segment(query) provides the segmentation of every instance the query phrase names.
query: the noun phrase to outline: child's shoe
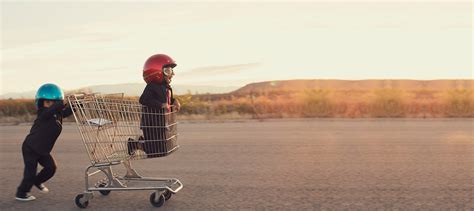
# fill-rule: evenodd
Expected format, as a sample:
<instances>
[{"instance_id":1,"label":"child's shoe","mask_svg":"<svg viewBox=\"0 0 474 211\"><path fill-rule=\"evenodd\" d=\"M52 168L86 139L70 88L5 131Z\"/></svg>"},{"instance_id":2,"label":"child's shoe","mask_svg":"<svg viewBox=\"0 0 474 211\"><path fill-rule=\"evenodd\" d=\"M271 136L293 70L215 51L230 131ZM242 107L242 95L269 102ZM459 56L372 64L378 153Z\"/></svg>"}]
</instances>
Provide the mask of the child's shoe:
<instances>
[{"instance_id":1,"label":"child's shoe","mask_svg":"<svg viewBox=\"0 0 474 211\"><path fill-rule=\"evenodd\" d=\"M49 190L45 185L41 184L39 185L35 185L39 190L41 193L48 193L49 191Z\"/></svg>"},{"instance_id":2,"label":"child's shoe","mask_svg":"<svg viewBox=\"0 0 474 211\"><path fill-rule=\"evenodd\" d=\"M26 193L17 193L15 199L21 201L32 201L36 199L37 198L33 196Z\"/></svg>"}]
</instances>

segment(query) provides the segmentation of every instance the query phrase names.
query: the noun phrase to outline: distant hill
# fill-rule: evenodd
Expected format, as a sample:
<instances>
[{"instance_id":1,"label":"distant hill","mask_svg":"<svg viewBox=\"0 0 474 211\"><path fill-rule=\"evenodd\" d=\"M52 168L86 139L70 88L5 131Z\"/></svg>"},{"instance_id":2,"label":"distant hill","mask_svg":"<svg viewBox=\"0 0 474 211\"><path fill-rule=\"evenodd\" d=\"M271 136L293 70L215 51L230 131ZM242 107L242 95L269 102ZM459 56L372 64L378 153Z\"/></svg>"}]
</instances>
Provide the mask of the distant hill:
<instances>
[{"instance_id":1,"label":"distant hill","mask_svg":"<svg viewBox=\"0 0 474 211\"><path fill-rule=\"evenodd\" d=\"M189 92L192 94L230 94L243 95L254 92L285 91L298 91L312 89L347 90L367 91L381 89L418 90L426 90L439 91L457 89L474 89L474 80L326 80L318 79L316 80L297 80L271 81L252 83L240 88L231 86L227 87L209 86L183 85L174 85L174 93L178 95L186 94ZM99 85L86 87L74 90L66 90L66 92L88 92L86 93L98 92L106 94L115 93L123 93L128 96L140 96L145 86L145 83L130 83L126 84ZM34 98L35 90L21 93L9 93L0 96L0 99L5 99L12 98L16 99L21 98Z\"/></svg>"},{"instance_id":2,"label":"distant hill","mask_svg":"<svg viewBox=\"0 0 474 211\"><path fill-rule=\"evenodd\" d=\"M91 93L98 92L106 94L115 93L123 93L127 96L140 96L146 84L142 83L129 83L127 84L122 84L102 85L90 86L77 89L73 90L65 90L66 93L80 92L84 92ZM212 94L227 93L235 90L240 87L227 86L229 87L213 86L185 85L174 85L173 88L174 94L179 95L186 94L189 92L193 94L197 93L202 94L208 93ZM34 98L36 91L27 91L29 92L15 93L8 93L0 96L0 99L7 99L11 98L16 99L22 99L20 98L29 99Z\"/></svg>"},{"instance_id":3,"label":"distant hill","mask_svg":"<svg viewBox=\"0 0 474 211\"><path fill-rule=\"evenodd\" d=\"M36 91L28 91L26 92L22 92L8 93L1 95L0 94L0 99L11 99L9 98L16 99L31 99L35 97Z\"/></svg>"},{"instance_id":4,"label":"distant hill","mask_svg":"<svg viewBox=\"0 0 474 211\"><path fill-rule=\"evenodd\" d=\"M106 94L113 93L123 93L128 96L140 96L142 93L146 85L145 83L131 83L127 84L123 84L103 85L91 86L71 91L72 92L77 91L98 92ZM222 93L227 93L235 90L240 87L227 87L209 86L187 85L172 85L174 94L181 95L189 93L194 94L198 93L202 94L207 93L215 94Z\"/></svg>"},{"instance_id":5,"label":"distant hill","mask_svg":"<svg viewBox=\"0 0 474 211\"><path fill-rule=\"evenodd\" d=\"M362 91L366 90L385 89L416 90L432 90L436 91L439 90L462 89L474 89L474 80L287 80L285 81L271 81L255 83L252 83L232 92L232 94L244 94L254 92L285 91L299 91L309 89L347 90L358 90Z\"/></svg>"}]
</instances>

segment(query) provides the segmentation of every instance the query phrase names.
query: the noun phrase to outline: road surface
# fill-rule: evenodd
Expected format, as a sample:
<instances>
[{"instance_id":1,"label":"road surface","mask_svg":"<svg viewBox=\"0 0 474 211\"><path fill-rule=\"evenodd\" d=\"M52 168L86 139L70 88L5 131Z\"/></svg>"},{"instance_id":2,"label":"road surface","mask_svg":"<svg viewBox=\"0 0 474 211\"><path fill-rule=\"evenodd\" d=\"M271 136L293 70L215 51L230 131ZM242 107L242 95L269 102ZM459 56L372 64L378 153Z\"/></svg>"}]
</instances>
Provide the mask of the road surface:
<instances>
[{"instance_id":1,"label":"road surface","mask_svg":"<svg viewBox=\"0 0 474 211\"><path fill-rule=\"evenodd\" d=\"M143 176L177 177L185 184L183 190L172 197L160 210L215 210L232 209L267 210L282 209L286 210L351 209L442 209L473 209L474 152L473 119L297 119L261 121L184 123L179 126L181 149L168 157L138 161L133 164ZM2 126L0 143L2 190L0 194L0 210L78 210L73 201L74 197L84 189L83 171L89 162L75 124L66 124L53 152L59 167L55 177L46 183L52 192L44 196L35 189L31 192L38 200L30 202L19 202L14 200L14 194L22 176L23 166L20 148L30 126ZM87 210L131 210L155 210L148 201L150 191L132 191L128 192L113 192L106 197L96 193Z\"/></svg>"}]
</instances>

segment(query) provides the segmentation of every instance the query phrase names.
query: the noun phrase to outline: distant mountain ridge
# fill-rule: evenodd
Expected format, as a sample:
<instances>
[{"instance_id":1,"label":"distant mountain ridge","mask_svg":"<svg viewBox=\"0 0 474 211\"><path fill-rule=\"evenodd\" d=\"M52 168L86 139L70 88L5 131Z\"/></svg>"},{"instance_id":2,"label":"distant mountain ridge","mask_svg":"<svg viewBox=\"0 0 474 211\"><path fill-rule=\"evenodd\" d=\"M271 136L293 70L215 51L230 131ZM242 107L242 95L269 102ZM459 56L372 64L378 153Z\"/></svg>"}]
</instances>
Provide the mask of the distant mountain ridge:
<instances>
[{"instance_id":1,"label":"distant mountain ridge","mask_svg":"<svg viewBox=\"0 0 474 211\"><path fill-rule=\"evenodd\" d=\"M252 83L245 86L230 93L233 94L244 94L254 92L264 92L281 90L288 91L298 91L310 89L346 90L358 90L362 91L366 90L385 89L414 90L432 90L436 91L456 89L474 89L474 80L465 79L453 80L330 80L318 79L316 80L295 80L275 81L271 81Z\"/></svg>"},{"instance_id":2,"label":"distant mountain ridge","mask_svg":"<svg viewBox=\"0 0 474 211\"><path fill-rule=\"evenodd\" d=\"M126 84L121 84L99 85L85 87L73 90L65 90L66 93L83 92L90 93L94 93L98 92L106 94L115 93L123 93L127 96L140 96L142 93L146 85L145 83L128 83ZM179 95L187 94L189 91L192 95L197 93L202 94L208 93L212 94L227 93L235 90L240 87L232 86L225 87L223 86L212 86L190 85L174 85L173 90L174 94ZM0 99L10 99L8 98L18 99L22 98L26 99L30 99L35 97L36 91L26 91L28 92L14 93L8 93L0 96Z\"/></svg>"},{"instance_id":3,"label":"distant mountain ridge","mask_svg":"<svg viewBox=\"0 0 474 211\"><path fill-rule=\"evenodd\" d=\"M457 89L467 89L474 90L474 80L470 79L448 80L345 80L323 79L316 79L312 80L296 80L270 81L251 83L239 88L240 87L227 86L229 87L216 86L174 85L174 94L181 95L189 93L194 94L227 94L245 94L255 92L282 91L298 91L310 89L345 90L358 90L363 91L381 89L418 90L430 90L437 91ZM98 92L106 94L115 93L123 93L128 96L140 96L146 84L142 83L129 83L127 84L122 84L102 85L90 86L74 90L66 90L66 92L88 92L86 93ZM19 98L34 98L35 91L18 93L9 93L0 96L0 99Z\"/></svg>"}]
</instances>

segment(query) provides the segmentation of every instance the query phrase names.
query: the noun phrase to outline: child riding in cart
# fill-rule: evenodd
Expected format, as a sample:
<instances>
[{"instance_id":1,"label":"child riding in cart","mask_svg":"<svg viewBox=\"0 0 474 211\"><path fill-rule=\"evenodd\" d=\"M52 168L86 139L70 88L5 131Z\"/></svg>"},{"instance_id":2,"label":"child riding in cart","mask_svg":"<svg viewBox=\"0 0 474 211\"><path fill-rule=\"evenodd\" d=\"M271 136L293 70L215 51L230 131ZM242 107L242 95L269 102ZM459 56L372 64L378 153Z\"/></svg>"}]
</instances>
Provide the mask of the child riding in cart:
<instances>
[{"instance_id":1,"label":"child riding in cart","mask_svg":"<svg viewBox=\"0 0 474 211\"><path fill-rule=\"evenodd\" d=\"M112 191L139 190L150 190L154 191L150 196L150 203L156 207L160 207L174 194L181 190L183 186L177 178L165 178L145 177L138 174L131 164L131 160L137 160L167 156L179 148L177 141L178 134L176 116L180 106L179 102L174 98L169 84L174 74L172 69L177 65L170 57L162 54L158 54L151 57L146 61L143 71L144 80L148 83L139 101L127 99L121 97L97 94L78 94L68 97L68 101L72 108L74 116L91 163L85 170L85 191L75 197L75 204L81 208L86 208L93 197L93 192L97 191L106 196ZM125 176L120 176L112 170L112 166L123 164L127 171ZM101 172L107 176L94 184L90 182L91 178ZM138 153L142 150L145 154Z\"/></svg>"},{"instance_id":2,"label":"child riding in cart","mask_svg":"<svg viewBox=\"0 0 474 211\"><path fill-rule=\"evenodd\" d=\"M144 105L141 118L140 127L143 132L143 137L139 137L141 142L131 141L128 146L128 150L129 154L133 154L136 149L142 149L146 153L148 157L156 157L165 156L164 152L168 149L166 142L158 141L156 140L163 140L167 138L166 134L167 130L164 126L167 120L164 115L157 115L155 114L170 112L173 110L179 111L180 107L179 101L173 97L173 92L170 84L174 73L173 69L177 66L176 62L170 57L164 54L157 54L150 57L145 63L143 70L143 78L147 84L139 100L140 104Z\"/></svg>"}]
</instances>

